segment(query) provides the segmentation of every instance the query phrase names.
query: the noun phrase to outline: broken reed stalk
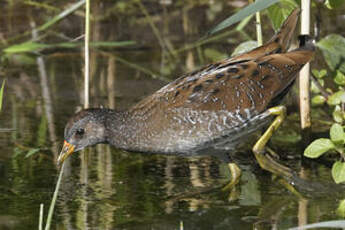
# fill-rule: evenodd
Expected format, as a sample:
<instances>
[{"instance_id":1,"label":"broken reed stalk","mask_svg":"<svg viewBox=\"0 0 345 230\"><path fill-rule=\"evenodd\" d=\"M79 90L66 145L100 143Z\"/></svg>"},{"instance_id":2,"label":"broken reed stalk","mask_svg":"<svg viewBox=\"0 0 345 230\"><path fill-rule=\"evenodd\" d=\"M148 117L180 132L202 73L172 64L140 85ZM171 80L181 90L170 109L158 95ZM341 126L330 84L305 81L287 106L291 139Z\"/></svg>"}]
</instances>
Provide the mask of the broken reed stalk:
<instances>
[{"instance_id":1,"label":"broken reed stalk","mask_svg":"<svg viewBox=\"0 0 345 230\"><path fill-rule=\"evenodd\" d=\"M60 186L63 173L64 167L64 162L61 167L59 175L56 186L51 203L49 209L46 223L45 228L45 230L49 230L51 225L52 218L58 193Z\"/></svg>"},{"instance_id":2,"label":"broken reed stalk","mask_svg":"<svg viewBox=\"0 0 345 230\"><path fill-rule=\"evenodd\" d=\"M309 73L310 75L310 63L307 63L302 69L300 72L299 81L299 89L300 110L301 124L301 128L304 129L310 128L311 124L310 113L310 95L309 91L310 79ZM301 15L301 34L304 35L309 35L310 33L310 0L302 0L301 3L302 12Z\"/></svg>"},{"instance_id":3,"label":"broken reed stalk","mask_svg":"<svg viewBox=\"0 0 345 230\"><path fill-rule=\"evenodd\" d=\"M39 228L37 229L42 230L43 230L43 210L44 206L42 202L40 205L39 221Z\"/></svg>"},{"instance_id":4,"label":"broken reed stalk","mask_svg":"<svg viewBox=\"0 0 345 230\"><path fill-rule=\"evenodd\" d=\"M85 11L86 11L85 18L85 43L84 52L85 52L84 56L85 60L84 75L84 108L88 108L89 106L89 75L90 71L89 62L89 48L90 28L90 0L86 0Z\"/></svg>"},{"instance_id":5,"label":"broken reed stalk","mask_svg":"<svg viewBox=\"0 0 345 230\"><path fill-rule=\"evenodd\" d=\"M262 46L263 45L262 30L261 23L260 12L257 12L256 15L256 24L257 40L257 44L258 46Z\"/></svg>"}]
</instances>

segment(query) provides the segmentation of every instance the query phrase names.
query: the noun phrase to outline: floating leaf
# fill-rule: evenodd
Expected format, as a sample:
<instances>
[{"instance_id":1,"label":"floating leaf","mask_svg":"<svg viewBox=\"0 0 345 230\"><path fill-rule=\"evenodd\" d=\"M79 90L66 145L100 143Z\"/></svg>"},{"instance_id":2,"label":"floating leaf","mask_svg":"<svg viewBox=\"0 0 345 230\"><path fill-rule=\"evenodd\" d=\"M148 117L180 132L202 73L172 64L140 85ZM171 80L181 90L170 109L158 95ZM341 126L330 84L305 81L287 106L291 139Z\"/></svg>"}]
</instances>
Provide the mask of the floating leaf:
<instances>
[{"instance_id":1,"label":"floating leaf","mask_svg":"<svg viewBox=\"0 0 345 230\"><path fill-rule=\"evenodd\" d=\"M35 148L30 150L29 150L27 154L26 153L25 158L27 158L31 156L40 151L40 148Z\"/></svg>"},{"instance_id":2,"label":"floating leaf","mask_svg":"<svg viewBox=\"0 0 345 230\"><path fill-rule=\"evenodd\" d=\"M325 103L326 99L324 96L321 95L317 95L313 97L311 101L313 106L323 105Z\"/></svg>"},{"instance_id":3,"label":"floating leaf","mask_svg":"<svg viewBox=\"0 0 345 230\"><path fill-rule=\"evenodd\" d=\"M252 41L246 41L238 45L235 49L231 55L231 56L235 56L249 51L257 47L258 45L257 46L257 41L250 40Z\"/></svg>"},{"instance_id":4,"label":"floating leaf","mask_svg":"<svg viewBox=\"0 0 345 230\"><path fill-rule=\"evenodd\" d=\"M5 83L5 80L4 80L1 87L0 92L0 112L2 108L3 95Z\"/></svg>"},{"instance_id":5,"label":"floating leaf","mask_svg":"<svg viewBox=\"0 0 345 230\"><path fill-rule=\"evenodd\" d=\"M337 92L328 97L328 101L327 101L329 105L338 105L343 102L344 104L345 100L345 91L341 90Z\"/></svg>"},{"instance_id":6,"label":"floating leaf","mask_svg":"<svg viewBox=\"0 0 345 230\"><path fill-rule=\"evenodd\" d=\"M338 69L342 71L343 72L345 72L345 39L343 36L336 34L332 34L322 39L316 44L322 51L325 60L329 67L334 71Z\"/></svg>"},{"instance_id":7,"label":"floating leaf","mask_svg":"<svg viewBox=\"0 0 345 230\"><path fill-rule=\"evenodd\" d=\"M266 10L268 10L268 14L271 21L275 30L278 30L281 26L285 19L289 16L293 9L294 9L298 6L296 2L292 0L282 0L278 3L276 4L271 6Z\"/></svg>"},{"instance_id":8,"label":"floating leaf","mask_svg":"<svg viewBox=\"0 0 345 230\"><path fill-rule=\"evenodd\" d=\"M345 85L345 75L340 71L338 71L337 70L336 75L334 79L335 83L339 85Z\"/></svg>"},{"instance_id":9,"label":"floating leaf","mask_svg":"<svg viewBox=\"0 0 345 230\"><path fill-rule=\"evenodd\" d=\"M208 32L208 36L209 35L213 34L230 26L237 22L241 21L242 20L250 15L267 8L268 7L275 3L279 1L280 0L258 0L244 8L235 14L229 17L220 23L215 27Z\"/></svg>"},{"instance_id":10,"label":"floating leaf","mask_svg":"<svg viewBox=\"0 0 345 230\"><path fill-rule=\"evenodd\" d=\"M334 163L332 169L332 176L334 180L337 184L344 182L345 182L345 163L338 161Z\"/></svg>"},{"instance_id":11,"label":"floating leaf","mask_svg":"<svg viewBox=\"0 0 345 230\"><path fill-rule=\"evenodd\" d=\"M320 156L324 153L335 148L334 144L333 143L330 139L325 138L321 138L314 141L306 148L304 152L304 156L311 158L316 158Z\"/></svg>"},{"instance_id":12,"label":"floating leaf","mask_svg":"<svg viewBox=\"0 0 345 230\"><path fill-rule=\"evenodd\" d=\"M332 141L333 142L337 144L343 144L345 140L345 136L343 128L340 124L336 123L334 124L333 124L330 130L330 137Z\"/></svg>"}]
</instances>

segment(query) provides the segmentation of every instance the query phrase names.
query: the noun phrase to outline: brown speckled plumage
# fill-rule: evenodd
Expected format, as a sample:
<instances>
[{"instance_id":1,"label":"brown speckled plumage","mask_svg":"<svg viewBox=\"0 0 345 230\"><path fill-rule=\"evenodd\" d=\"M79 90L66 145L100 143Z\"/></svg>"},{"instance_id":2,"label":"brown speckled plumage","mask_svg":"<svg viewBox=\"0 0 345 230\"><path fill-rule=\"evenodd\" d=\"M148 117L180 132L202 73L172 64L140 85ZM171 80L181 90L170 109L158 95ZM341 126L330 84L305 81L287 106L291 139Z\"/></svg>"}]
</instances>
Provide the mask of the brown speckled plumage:
<instances>
[{"instance_id":1,"label":"brown speckled plumage","mask_svg":"<svg viewBox=\"0 0 345 230\"><path fill-rule=\"evenodd\" d=\"M72 118L66 126L65 135L65 140L69 143L76 146L75 151L90 145L105 142L123 149L134 151L164 153L181 153L185 155L191 155L198 154L211 149L227 150L232 149L241 137L256 130L266 123L268 115L265 111L271 106L278 103L285 94L295 79L298 72L313 56L313 49L307 46L288 52L289 44L298 19L299 10L295 10L285 22L280 31L266 44L247 53L212 64L177 79L143 100L127 111L119 112L107 109L92 109L80 112ZM77 138L75 131L84 127L87 128L83 137ZM82 143L81 138L87 139ZM99 135L96 139L93 135Z\"/></svg>"}]
</instances>

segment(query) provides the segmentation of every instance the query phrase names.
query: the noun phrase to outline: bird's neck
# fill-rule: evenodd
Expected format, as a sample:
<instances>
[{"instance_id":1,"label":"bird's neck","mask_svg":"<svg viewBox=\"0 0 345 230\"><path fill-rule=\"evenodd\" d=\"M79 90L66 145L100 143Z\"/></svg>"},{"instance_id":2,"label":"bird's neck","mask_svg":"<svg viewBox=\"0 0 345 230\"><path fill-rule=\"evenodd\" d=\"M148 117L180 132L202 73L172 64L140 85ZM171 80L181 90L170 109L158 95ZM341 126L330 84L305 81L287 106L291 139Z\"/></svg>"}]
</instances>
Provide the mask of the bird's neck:
<instances>
[{"instance_id":1,"label":"bird's neck","mask_svg":"<svg viewBox=\"0 0 345 230\"><path fill-rule=\"evenodd\" d=\"M137 124L136 120L131 113L127 111L123 111L107 110L105 114L105 138L106 138L105 142L118 148L128 150L136 150L139 148L138 137L138 133L140 133L140 129Z\"/></svg>"}]
</instances>

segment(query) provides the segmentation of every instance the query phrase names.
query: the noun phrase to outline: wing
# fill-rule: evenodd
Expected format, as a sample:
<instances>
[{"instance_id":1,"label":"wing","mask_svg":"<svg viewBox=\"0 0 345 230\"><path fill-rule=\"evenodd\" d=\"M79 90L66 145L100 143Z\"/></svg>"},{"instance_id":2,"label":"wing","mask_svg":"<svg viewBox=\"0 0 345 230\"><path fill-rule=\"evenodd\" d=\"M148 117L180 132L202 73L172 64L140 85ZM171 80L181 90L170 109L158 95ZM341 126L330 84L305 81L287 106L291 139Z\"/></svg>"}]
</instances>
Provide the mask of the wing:
<instances>
[{"instance_id":1,"label":"wing","mask_svg":"<svg viewBox=\"0 0 345 230\"><path fill-rule=\"evenodd\" d=\"M190 74L189 76L180 78L164 87L132 108L133 111L145 113L153 110L158 107L161 110L177 108L188 108L196 110L202 110L217 111L222 110L233 111L247 109L254 109L259 112L265 110L269 104L283 92L286 88L290 86L299 70L313 57L313 51L300 49L294 51L282 54L272 54L253 60L234 62L229 63L225 62L221 62L214 64L199 72Z\"/></svg>"},{"instance_id":2,"label":"wing","mask_svg":"<svg viewBox=\"0 0 345 230\"><path fill-rule=\"evenodd\" d=\"M276 53L285 53L288 49L290 45L291 40L297 24L299 13L300 15L300 9L296 8L287 18L282 25L279 31L265 44L248 52L232 58L233 61L246 60L254 59L271 54Z\"/></svg>"},{"instance_id":3,"label":"wing","mask_svg":"<svg viewBox=\"0 0 345 230\"><path fill-rule=\"evenodd\" d=\"M163 111L167 109L182 108L180 107L201 110L223 110L234 111L247 108L255 108L259 111L263 111L269 103L293 81L293 78L303 65L310 60L313 52L300 50L288 53L285 53L289 45L293 32L295 28L300 10L296 8L286 20L280 30L269 42L264 45L244 54L209 65L197 71L185 75L177 79L164 87L152 95L146 98L130 109L132 113L140 114L145 114L156 111Z\"/></svg>"}]
</instances>

